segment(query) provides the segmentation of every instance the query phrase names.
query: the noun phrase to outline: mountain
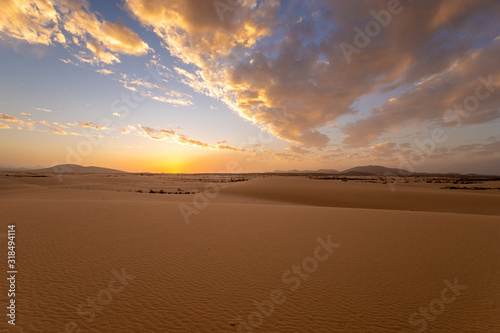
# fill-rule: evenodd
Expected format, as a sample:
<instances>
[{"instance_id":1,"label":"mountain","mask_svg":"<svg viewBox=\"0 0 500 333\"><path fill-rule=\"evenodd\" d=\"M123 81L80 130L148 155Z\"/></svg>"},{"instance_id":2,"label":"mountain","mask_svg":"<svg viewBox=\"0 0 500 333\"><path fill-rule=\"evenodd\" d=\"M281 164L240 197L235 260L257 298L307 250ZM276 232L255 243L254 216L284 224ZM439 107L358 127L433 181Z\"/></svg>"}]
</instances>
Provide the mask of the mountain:
<instances>
[{"instance_id":1,"label":"mountain","mask_svg":"<svg viewBox=\"0 0 500 333\"><path fill-rule=\"evenodd\" d=\"M61 165L57 165L49 168L31 169L18 169L14 171L45 173L70 173L87 174L94 173L98 174L109 173L127 173L124 171L119 170L92 166L87 167L83 166L74 164L65 164Z\"/></svg>"},{"instance_id":2,"label":"mountain","mask_svg":"<svg viewBox=\"0 0 500 333\"><path fill-rule=\"evenodd\" d=\"M310 170L299 170L293 169L295 170L276 170L271 173L278 173L285 174L283 173L292 174L309 174L313 173L328 174L338 174L339 172L338 170L332 169L328 169Z\"/></svg>"},{"instance_id":3,"label":"mountain","mask_svg":"<svg viewBox=\"0 0 500 333\"><path fill-rule=\"evenodd\" d=\"M389 175L404 176L411 175L412 172L403 169L389 168L382 166L369 165L367 166L360 166L348 169L341 172L340 174L349 175Z\"/></svg>"},{"instance_id":4,"label":"mountain","mask_svg":"<svg viewBox=\"0 0 500 333\"><path fill-rule=\"evenodd\" d=\"M340 172L334 169L305 170L276 170L271 173L292 174L310 174L314 173L321 174L335 174L353 176L362 176L385 175L404 176L411 175L412 172L403 169L389 168L382 166L368 165L370 166L359 166L348 169Z\"/></svg>"}]
</instances>

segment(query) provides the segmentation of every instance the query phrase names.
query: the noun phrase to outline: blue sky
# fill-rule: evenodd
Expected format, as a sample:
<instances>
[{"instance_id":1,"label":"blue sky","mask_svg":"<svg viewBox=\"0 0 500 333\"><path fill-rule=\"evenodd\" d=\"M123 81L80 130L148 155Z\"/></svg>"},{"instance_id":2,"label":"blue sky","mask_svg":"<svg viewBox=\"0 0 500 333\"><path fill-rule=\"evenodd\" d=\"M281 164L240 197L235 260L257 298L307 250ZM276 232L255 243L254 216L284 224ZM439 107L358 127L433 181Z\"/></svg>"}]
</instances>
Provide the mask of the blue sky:
<instances>
[{"instance_id":1,"label":"blue sky","mask_svg":"<svg viewBox=\"0 0 500 333\"><path fill-rule=\"evenodd\" d=\"M179 172L225 172L229 163L235 160L244 172L271 171L277 169L346 168L374 163L398 168L404 159L414 171L500 173L500 139L499 135L500 71L499 4L495 1L467 1L460 5L451 0L413 2L401 1L321 1L297 3L274 1L154 1L136 0L110 1L30 1L8 0L0 10L0 150L3 167L31 167L76 162L83 165L96 165L132 171ZM446 135L446 140L436 141L432 133L441 129ZM474 102L465 110L459 111L454 105ZM385 25L377 21L373 13L391 21ZM478 92L487 97L480 100L474 95Z\"/></svg>"}]
</instances>

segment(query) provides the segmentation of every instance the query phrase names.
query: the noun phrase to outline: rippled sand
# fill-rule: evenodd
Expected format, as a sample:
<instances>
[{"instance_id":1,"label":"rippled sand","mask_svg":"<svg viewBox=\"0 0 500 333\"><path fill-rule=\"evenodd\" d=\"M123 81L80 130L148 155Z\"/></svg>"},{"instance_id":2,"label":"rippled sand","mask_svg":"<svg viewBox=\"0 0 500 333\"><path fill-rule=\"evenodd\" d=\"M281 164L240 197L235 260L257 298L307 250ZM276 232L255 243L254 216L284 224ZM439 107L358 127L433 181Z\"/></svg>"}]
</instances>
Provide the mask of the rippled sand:
<instances>
[{"instance_id":1,"label":"rippled sand","mask_svg":"<svg viewBox=\"0 0 500 333\"><path fill-rule=\"evenodd\" d=\"M18 282L16 327L8 326L5 317L0 324L0 329L12 332L489 332L500 332L500 194L450 191L422 185L400 186L393 193L387 185L280 177L259 178L248 181L210 185L210 179L194 176L186 180L173 176L111 176L75 175L65 177L62 183L54 176L40 178L0 177L0 244L6 258L6 225L15 222L17 231ZM152 188L192 191L199 194L153 194L135 192ZM6 304L7 281L2 278L0 302Z\"/></svg>"}]
</instances>

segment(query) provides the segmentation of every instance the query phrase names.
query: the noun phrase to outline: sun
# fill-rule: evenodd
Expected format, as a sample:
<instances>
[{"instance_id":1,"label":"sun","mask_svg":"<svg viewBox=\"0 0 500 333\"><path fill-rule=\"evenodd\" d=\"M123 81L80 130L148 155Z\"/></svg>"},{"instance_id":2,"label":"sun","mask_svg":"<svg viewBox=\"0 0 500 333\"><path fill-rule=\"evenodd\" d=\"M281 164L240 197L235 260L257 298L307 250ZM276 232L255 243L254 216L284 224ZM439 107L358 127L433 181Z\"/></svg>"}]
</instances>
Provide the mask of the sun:
<instances>
[{"instance_id":1,"label":"sun","mask_svg":"<svg viewBox=\"0 0 500 333\"><path fill-rule=\"evenodd\" d=\"M173 157L171 158L167 158L165 162L164 162L162 166L162 171L163 169L165 173L181 173L185 172L185 169L187 161L185 159L177 157Z\"/></svg>"}]
</instances>

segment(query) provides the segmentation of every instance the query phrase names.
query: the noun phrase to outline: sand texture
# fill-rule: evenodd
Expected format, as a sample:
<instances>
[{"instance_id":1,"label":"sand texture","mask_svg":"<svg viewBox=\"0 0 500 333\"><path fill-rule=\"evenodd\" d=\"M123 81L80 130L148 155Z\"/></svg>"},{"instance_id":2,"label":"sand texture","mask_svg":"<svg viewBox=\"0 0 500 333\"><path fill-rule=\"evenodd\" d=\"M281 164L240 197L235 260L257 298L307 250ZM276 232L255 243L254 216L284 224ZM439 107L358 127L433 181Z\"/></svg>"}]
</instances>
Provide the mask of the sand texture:
<instances>
[{"instance_id":1,"label":"sand texture","mask_svg":"<svg viewBox=\"0 0 500 333\"><path fill-rule=\"evenodd\" d=\"M5 260L7 224L16 224L18 270L16 300L17 304L16 326L7 325L5 317L0 323L0 330L14 332L396 332L500 332L500 191L455 191L424 184L402 184L392 192L387 184L317 180L295 177L269 177L226 183L203 176L146 176L122 175L66 175L61 183L54 174L47 177L0 177L0 246ZM5 312L7 282L3 277L0 286L0 301ZM150 190L174 192L170 194L146 193Z\"/></svg>"}]
</instances>

